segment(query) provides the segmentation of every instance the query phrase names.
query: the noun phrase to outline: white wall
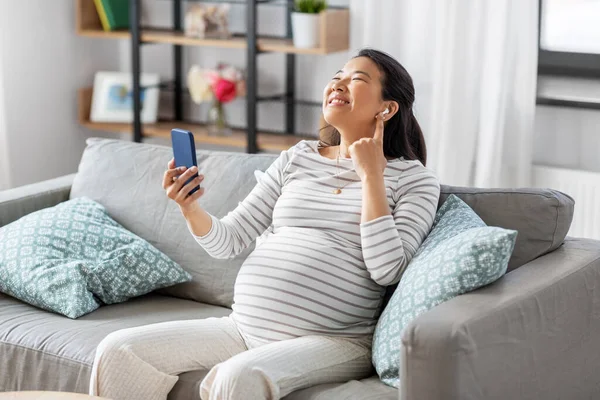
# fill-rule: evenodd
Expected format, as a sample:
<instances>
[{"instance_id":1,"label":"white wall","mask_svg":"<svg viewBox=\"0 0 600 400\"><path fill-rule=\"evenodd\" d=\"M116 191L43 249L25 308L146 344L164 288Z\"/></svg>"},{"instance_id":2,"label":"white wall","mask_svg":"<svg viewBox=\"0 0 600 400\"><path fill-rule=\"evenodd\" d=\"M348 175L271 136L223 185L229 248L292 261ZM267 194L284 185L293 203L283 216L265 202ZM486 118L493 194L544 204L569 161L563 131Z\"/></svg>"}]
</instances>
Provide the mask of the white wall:
<instances>
[{"instance_id":1,"label":"white wall","mask_svg":"<svg viewBox=\"0 0 600 400\"><path fill-rule=\"evenodd\" d=\"M542 106L538 106L536 112L536 123L534 157L534 163L538 165L554 166L572 169L600 172L600 111L590 110L581 110L569 108Z\"/></svg>"},{"instance_id":2,"label":"white wall","mask_svg":"<svg viewBox=\"0 0 600 400\"><path fill-rule=\"evenodd\" d=\"M7 137L6 124L4 112L4 95L3 72L2 63L0 58L0 190L6 189L10 187L9 162L9 156ZM2 31L0 28L0 54L2 54ZM0 15L2 11L2 5L0 5Z\"/></svg>"},{"instance_id":3,"label":"white wall","mask_svg":"<svg viewBox=\"0 0 600 400\"><path fill-rule=\"evenodd\" d=\"M103 135L101 133L88 131L79 126L77 119L77 89L92 84L94 72L99 69L119 69L118 42L78 37L75 33L75 13L73 0L18 0L20 1L0 1L0 165L5 186L14 187L70 173L76 171L87 137Z\"/></svg>"},{"instance_id":4,"label":"white wall","mask_svg":"<svg viewBox=\"0 0 600 400\"><path fill-rule=\"evenodd\" d=\"M537 106L536 113L534 159L535 164L598 172L600 171L600 111L550 106ZM600 102L600 84L598 80L551 77L540 77L538 87L538 92L547 97Z\"/></svg>"}]
</instances>

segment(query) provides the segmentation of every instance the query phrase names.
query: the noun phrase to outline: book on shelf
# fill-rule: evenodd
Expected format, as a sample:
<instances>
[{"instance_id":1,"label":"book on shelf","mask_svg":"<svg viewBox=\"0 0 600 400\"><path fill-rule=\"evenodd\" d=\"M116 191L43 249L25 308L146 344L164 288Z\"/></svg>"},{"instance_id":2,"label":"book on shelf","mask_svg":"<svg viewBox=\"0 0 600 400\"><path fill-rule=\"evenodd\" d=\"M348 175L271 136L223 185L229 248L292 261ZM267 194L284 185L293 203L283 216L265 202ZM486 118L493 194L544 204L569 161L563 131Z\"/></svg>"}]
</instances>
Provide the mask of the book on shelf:
<instances>
[{"instance_id":1,"label":"book on shelf","mask_svg":"<svg viewBox=\"0 0 600 400\"><path fill-rule=\"evenodd\" d=\"M104 31L112 31L118 29L129 29L129 1L119 0L93 0Z\"/></svg>"}]
</instances>

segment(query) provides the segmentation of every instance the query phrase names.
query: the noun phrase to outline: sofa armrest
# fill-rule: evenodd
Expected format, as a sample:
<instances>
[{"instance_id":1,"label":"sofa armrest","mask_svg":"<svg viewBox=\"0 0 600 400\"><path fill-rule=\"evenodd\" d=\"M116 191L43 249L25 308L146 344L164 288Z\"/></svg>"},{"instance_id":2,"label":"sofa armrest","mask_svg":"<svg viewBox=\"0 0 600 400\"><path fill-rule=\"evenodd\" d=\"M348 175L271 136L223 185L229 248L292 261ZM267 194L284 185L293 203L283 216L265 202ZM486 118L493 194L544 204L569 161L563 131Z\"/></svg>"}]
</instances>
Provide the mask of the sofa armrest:
<instances>
[{"instance_id":1,"label":"sofa armrest","mask_svg":"<svg viewBox=\"0 0 600 400\"><path fill-rule=\"evenodd\" d=\"M410 323L404 331L401 340L400 373L400 400L501 399L571 399L600 398L600 323L600 241L567 238L564 244L553 252L530 262L506 275L494 284L448 301L423 314Z\"/></svg>"},{"instance_id":2,"label":"sofa armrest","mask_svg":"<svg viewBox=\"0 0 600 400\"><path fill-rule=\"evenodd\" d=\"M8 224L20 218L25 215L43 208L51 207L69 199L70 188L76 173L71 174L11 189L0 191L0 227Z\"/></svg>"}]
</instances>

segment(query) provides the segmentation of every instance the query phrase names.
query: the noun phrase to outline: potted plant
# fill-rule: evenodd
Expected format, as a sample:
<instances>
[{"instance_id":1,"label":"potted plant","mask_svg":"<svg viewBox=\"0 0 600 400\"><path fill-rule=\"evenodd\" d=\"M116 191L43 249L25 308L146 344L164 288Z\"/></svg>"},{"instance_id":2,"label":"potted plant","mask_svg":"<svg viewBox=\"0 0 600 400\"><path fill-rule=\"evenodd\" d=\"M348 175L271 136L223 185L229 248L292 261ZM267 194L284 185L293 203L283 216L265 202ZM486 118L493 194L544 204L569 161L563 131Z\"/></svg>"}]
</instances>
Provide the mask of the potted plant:
<instances>
[{"instance_id":1,"label":"potted plant","mask_svg":"<svg viewBox=\"0 0 600 400\"><path fill-rule=\"evenodd\" d=\"M203 69L195 65L189 70L187 82L192 101L198 104L211 101L212 104L208 112L207 122L209 135L214 136L228 136L232 134L232 130L228 126L223 105L233 100L237 97L245 96L246 91L244 75L242 71L232 66L224 64L219 64L216 70Z\"/></svg>"},{"instance_id":2,"label":"potted plant","mask_svg":"<svg viewBox=\"0 0 600 400\"><path fill-rule=\"evenodd\" d=\"M292 15L292 23L293 43L295 47L302 48L313 48L320 46L319 39L320 28L319 30L320 13L327 8L326 0L295 0L295 9Z\"/></svg>"}]
</instances>

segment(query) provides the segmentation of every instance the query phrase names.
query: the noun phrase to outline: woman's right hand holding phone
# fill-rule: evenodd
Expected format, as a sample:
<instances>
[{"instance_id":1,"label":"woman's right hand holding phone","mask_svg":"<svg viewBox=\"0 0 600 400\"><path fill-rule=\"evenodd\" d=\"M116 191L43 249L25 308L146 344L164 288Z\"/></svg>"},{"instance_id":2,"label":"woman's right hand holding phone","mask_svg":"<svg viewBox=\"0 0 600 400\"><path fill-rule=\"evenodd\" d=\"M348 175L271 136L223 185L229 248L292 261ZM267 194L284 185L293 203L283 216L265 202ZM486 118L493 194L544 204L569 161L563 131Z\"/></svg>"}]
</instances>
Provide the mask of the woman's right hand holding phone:
<instances>
[{"instance_id":1,"label":"woman's right hand holding phone","mask_svg":"<svg viewBox=\"0 0 600 400\"><path fill-rule=\"evenodd\" d=\"M196 211L200 208L197 201L204 193L204 188L201 188L191 195L188 194L204 180L204 175L200 174L186 185L183 184L190 178L198 172L196 167L189 168L183 167L176 168L174 158L169 161L167 170L165 171L163 179L163 189L165 189L167 196L178 204L182 212L187 213Z\"/></svg>"}]
</instances>

